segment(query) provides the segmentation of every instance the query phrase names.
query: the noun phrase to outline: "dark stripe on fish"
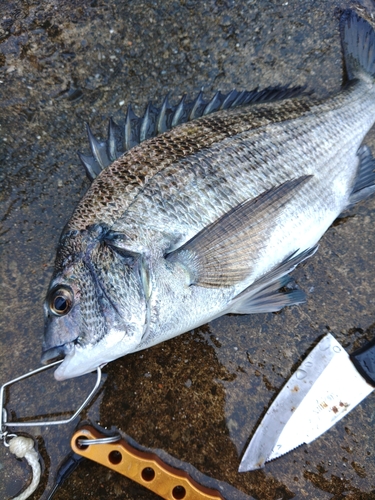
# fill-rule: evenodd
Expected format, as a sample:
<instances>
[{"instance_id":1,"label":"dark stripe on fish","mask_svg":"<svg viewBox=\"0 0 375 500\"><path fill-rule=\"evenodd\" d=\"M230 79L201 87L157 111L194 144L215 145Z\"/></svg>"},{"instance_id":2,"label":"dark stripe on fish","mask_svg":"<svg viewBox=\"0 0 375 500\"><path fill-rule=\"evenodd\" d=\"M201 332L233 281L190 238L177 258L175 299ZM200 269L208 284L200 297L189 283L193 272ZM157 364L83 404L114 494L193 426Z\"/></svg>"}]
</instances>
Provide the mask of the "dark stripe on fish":
<instances>
[{"instance_id":1,"label":"dark stripe on fish","mask_svg":"<svg viewBox=\"0 0 375 500\"><path fill-rule=\"evenodd\" d=\"M87 124L87 132L92 156L78 154L85 168L88 178L92 181L98 176L101 171L128 150L145 140L165 132L181 124L218 111L236 108L241 106L258 103L268 102L301 96L304 92L304 87L271 87L262 90L240 91L233 90L226 94L217 91L208 103L202 99L202 90L193 101L186 101L185 94L177 105L171 105L168 100L168 95L164 98L161 108L156 107L149 101L143 117L138 117L133 111L131 105L128 106L125 122L120 126L110 119L108 127L108 136L106 141L98 141Z\"/></svg>"},{"instance_id":2,"label":"dark stripe on fish","mask_svg":"<svg viewBox=\"0 0 375 500\"><path fill-rule=\"evenodd\" d=\"M270 124L298 118L310 110L311 102L305 98L282 101L270 104L263 104L243 107L218 112L184 124L156 137L152 138L133 148L106 168L95 180L75 211L66 229L71 230L75 229L82 230L99 221L110 225L123 214L149 179L171 165L198 152L235 135Z\"/></svg>"}]
</instances>

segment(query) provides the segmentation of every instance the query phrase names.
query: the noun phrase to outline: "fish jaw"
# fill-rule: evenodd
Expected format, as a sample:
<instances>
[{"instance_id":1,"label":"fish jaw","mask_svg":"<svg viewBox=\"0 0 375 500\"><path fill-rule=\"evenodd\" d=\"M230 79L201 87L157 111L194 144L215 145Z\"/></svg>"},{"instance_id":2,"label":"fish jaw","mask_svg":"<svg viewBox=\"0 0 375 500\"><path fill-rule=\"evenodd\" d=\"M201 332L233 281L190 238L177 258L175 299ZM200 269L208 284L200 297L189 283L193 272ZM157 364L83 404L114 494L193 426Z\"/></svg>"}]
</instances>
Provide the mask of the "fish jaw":
<instances>
[{"instance_id":1,"label":"fish jaw","mask_svg":"<svg viewBox=\"0 0 375 500\"><path fill-rule=\"evenodd\" d=\"M71 342L63 346L65 356L63 361L54 372L54 376L56 380L61 381L87 374L124 355L134 351L139 342L143 332L139 332L137 336L133 330L131 334L118 330L111 330L107 336L100 341L94 344L81 345L78 343Z\"/></svg>"},{"instance_id":2,"label":"fish jaw","mask_svg":"<svg viewBox=\"0 0 375 500\"><path fill-rule=\"evenodd\" d=\"M135 256L115 251L105 239L107 232L102 226L97 225L79 233L71 233L62 238L58 252L56 271L51 283L44 303L45 325L42 359L43 364L50 362L57 357L65 357L55 374L57 380L62 380L85 374L115 359L135 350L148 328L147 319L147 307L140 263L141 259Z\"/></svg>"}]
</instances>

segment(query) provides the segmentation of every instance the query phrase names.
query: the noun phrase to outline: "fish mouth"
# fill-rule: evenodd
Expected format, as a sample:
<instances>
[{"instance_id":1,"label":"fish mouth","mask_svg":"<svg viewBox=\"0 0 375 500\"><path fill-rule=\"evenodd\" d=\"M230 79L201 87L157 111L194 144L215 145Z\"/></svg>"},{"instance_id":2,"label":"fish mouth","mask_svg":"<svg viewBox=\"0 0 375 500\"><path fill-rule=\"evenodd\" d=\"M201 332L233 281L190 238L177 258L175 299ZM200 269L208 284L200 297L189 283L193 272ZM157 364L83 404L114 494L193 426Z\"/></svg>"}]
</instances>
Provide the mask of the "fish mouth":
<instances>
[{"instance_id":1,"label":"fish mouth","mask_svg":"<svg viewBox=\"0 0 375 500\"><path fill-rule=\"evenodd\" d=\"M41 362L43 365L47 365L57 361L62 360L66 357L68 353L72 351L73 346L73 342L69 342L71 343L61 345L46 349L46 350L42 351Z\"/></svg>"}]
</instances>

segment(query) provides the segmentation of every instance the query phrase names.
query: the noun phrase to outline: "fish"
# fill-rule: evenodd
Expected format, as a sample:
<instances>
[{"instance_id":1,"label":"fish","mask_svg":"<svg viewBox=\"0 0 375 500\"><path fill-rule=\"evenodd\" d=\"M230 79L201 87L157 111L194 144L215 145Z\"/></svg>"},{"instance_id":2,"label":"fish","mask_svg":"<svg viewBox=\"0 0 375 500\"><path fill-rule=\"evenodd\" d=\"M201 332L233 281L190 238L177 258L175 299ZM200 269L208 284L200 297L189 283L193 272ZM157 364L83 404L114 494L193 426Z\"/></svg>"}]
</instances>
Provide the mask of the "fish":
<instances>
[{"instance_id":1,"label":"fish","mask_svg":"<svg viewBox=\"0 0 375 500\"><path fill-rule=\"evenodd\" d=\"M247 314L279 311L282 307L304 303L306 296L289 275L296 267L315 253L320 239L335 219L349 207L373 194L375 190L375 161L368 146L361 144L375 120L375 34L371 25L351 9L341 15L340 29L345 68L346 82L338 93L327 98L316 98L302 87L280 87L249 91L217 92L207 103L201 94L189 103L184 96L175 106L166 97L160 109L149 103L141 119L129 107L123 127L110 120L107 141L98 141L88 127L88 134L92 155L80 155L92 183L63 230L58 245L54 270L44 304L45 322L42 362L48 363L60 356L64 359L53 375L59 380L80 376L127 354L145 349L193 329L225 314Z\"/></svg>"}]
</instances>

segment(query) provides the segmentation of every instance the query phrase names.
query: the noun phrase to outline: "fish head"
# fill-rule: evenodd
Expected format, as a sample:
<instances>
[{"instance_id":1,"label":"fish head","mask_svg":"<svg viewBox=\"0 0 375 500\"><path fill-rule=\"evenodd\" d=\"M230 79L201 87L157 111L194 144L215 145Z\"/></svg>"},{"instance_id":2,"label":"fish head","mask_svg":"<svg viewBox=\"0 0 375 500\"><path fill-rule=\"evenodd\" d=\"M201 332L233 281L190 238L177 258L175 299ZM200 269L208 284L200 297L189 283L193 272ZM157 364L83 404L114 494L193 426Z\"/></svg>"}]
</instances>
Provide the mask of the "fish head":
<instances>
[{"instance_id":1,"label":"fish head","mask_svg":"<svg viewBox=\"0 0 375 500\"><path fill-rule=\"evenodd\" d=\"M43 347L42 362L47 363L64 355L64 359L53 375L58 381L86 374L107 363L130 352L134 352L139 344L147 328L147 303L142 278L142 259L136 256L116 251L106 241L104 227L96 226L84 231L76 231L61 238L55 265L55 272L51 281L44 305L45 317L45 329Z\"/></svg>"}]
</instances>

